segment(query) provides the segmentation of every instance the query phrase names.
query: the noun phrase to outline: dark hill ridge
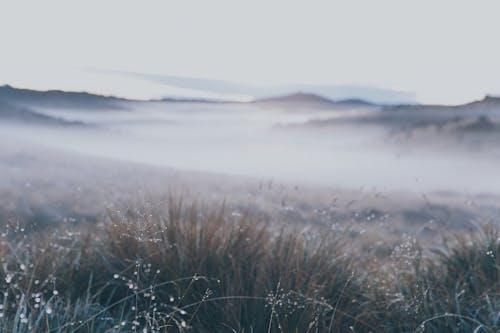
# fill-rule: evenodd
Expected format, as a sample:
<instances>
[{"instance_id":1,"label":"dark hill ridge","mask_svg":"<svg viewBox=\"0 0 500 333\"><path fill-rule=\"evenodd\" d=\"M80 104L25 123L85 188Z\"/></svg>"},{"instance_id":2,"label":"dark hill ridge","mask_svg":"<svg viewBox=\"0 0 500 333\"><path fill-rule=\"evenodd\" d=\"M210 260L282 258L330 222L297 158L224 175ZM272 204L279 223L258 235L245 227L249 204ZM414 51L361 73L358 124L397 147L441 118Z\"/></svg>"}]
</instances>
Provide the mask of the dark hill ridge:
<instances>
[{"instance_id":1,"label":"dark hill ridge","mask_svg":"<svg viewBox=\"0 0 500 333\"><path fill-rule=\"evenodd\" d=\"M28 124L55 125L60 126L82 126L86 124L76 121L69 121L37 112L37 108L42 107L76 109L93 109L97 110L116 109L122 109L125 107L119 103L124 101L118 98L105 96L95 95L84 92L67 92L54 90L48 91L41 91L15 88L8 85L0 86L0 119L4 121L14 122Z\"/></svg>"},{"instance_id":2,"label":"dark hill ridge","mask_svg":"<svg viewBox=\"0 0 500 333\"><path fill-rule=\"evenodd\" d=\"M471 102L463 105L463 107L467 107L465 106L472 107L478 106L487 107L494 107L499 108L500 106L500 97L487 95L483 99L476 101Z\"/></svg>"},{"instance_id":3,"label":"dark hill ridge","mask_svg":"<svg viewBox=\"0 0 500 333\"><path fill-rule=\"evenodd\" d=\"M85 92L71 92L56 90L40 91L36 90L16 88L8 85L0 86L0 101L7 103L27 106L54 107L88 108L95 109L120 109L124 108L123 103L129 100L110 96L98 95Z\"/></svg>"},{"instance_id":4,"label":"dark hill ridge","mask_svg":"<svg viewBox=\"0 0 500 333\"><path fill-rule=\"evenodd\" d=\"M84 92L73 92L58 90L53 90L43 91L13 87L8 85L0 86L0 101L31 106L52 107L88 108L105 109L121 109L126 108L126 102L139 102L146 103L149 101L140 101L110 96L101 95ZM322 96L310 93L299 92L289 95L265 98L256 100L250 103L269 104L276 104L304 106L371 106L372 104L360 99L350 99L335 101L326 98ZM150 101L153 102L173 102L208 103L247 103L218 100L191 98L163 98Z\"/></svg>"},{"instance_id":5,"label":"dark hill ridge","mask_svg":"<svg viewBox=\"0 0 500 333\"><path fill-rule=\"evenodd\" d=\"M251 102L234 102L219 100L214 100L191 98L165 98L150 100L156 102L185 102L208 103L245 103L308 106L357 106L359 107L382 106L384 110L414 110L425 109L442 110L463 109L480 107L495 108L500 108L500 97L492 96L485 96L483 99L456 106L448 105L404 104L389 106L371 103L362 99L354 98L338 100L332 100L317 94L302 92L298 92L287 95L264 98L255 100ZM7 103L13 103L25 105L52 107L88 108L105 109L125 109L127 102L141 102L146 103L149 101L142 101L111 96L102 95L85 92L74 92L58 90L50 90L44 91L20 88L13 87L9 85L0 86L0 101Z\"/></svg>"},{"instance_id":6,"label":"dark hill ridge","mask_svg":"<svg viewBox=\"0 0 500 333\"><path fill-rule=\"evenodd\" d=\"M390 106L385 106L383 110L392 111L409 111L430 110L434 111L445 110L455 110L462 111L469 110L473 111L482 110L500 110L500 97L487 95L482 99L458 105L449 105L427 104L405 104Z\"/></svg>"},{"instance_id":7,"label":"dark hill ridge","mask_svg":"<svg viewBox=\"0 0 500 333\"><path fill-rule=\"evenodd\" d=\"M359 99L350 99L335 101L316 94L302 92L298 92L288 95L275 97L271 97L262 99L255 100L253 103L262 104L279 105L302 106L313 106L330 108L331 107L363 107L376 106L369 102Z\"/></svg>"},{"instance_id":8,"label":"dark hill ridge","mask_svg":"<svg viewBox=\"0 0 500 333\"><path fill-rule=\"evenodd\" d=\"M104 108L121 109L125 108L127 102L147 103L148 102L182 102L205 103L212 103L225 102L227 101L195 98L171 98L167 97L158 99L144 100L137 100L97 94L85 92L77 92L57 90L50 90L44 91L21 88L16 88L9 85L0 86L0 100L12 102L21 102L24 104L35 104L39 106L61 107L84 108L95 108L100 109Z\"/></svg>"},{"instance_id":9,"label":"dark hill ridge","mask_svg":"<svg viewBox=\"0 0 500 333\"><path fill-rule=\"evenodd\" d=\"M279 103L326 103L331 104L329 103L334 103L333 101L321 96L314 94L308 93L298 92L293 94L283 96L273 97L266 98L257 100L254 102Z\"/></svg>"}]
</instances>

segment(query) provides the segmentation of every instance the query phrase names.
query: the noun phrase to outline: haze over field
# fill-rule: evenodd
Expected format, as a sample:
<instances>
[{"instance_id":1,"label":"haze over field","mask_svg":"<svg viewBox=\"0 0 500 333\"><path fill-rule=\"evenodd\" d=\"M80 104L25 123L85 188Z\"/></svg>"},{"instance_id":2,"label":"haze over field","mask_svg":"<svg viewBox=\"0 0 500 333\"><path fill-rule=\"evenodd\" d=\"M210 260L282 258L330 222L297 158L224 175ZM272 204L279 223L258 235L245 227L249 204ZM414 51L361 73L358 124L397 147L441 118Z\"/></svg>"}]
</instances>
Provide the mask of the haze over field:
<instances>
[{"instance_id":1,"label":"haze over field","mask_svg":"<svg viewBox=\"0 0 500 333\"><path fill-rule=\"evenodd\" d=\"M308 184L325 185L348 189L375 188L381 191L407 191L412 192L447 191L459 193L496 194L500 193L500 183L489 181L496 176L496 164L500 157L499 142L500 99L491 98L458 107L422 106L387 106L368 103L361 100L332 101L323 97L303 93L242 103L191 101L133 101L86 94L73 94L61 92L39 92L2 87L0 93L2 100L0 114L3 140L11 142L27 142L78 154L187 170L254 177L258 179L274 179L294 184Z\"/></svg>"},{"instance_id":2,"label":"haze over field","mask_svg":"<svg viewBox=\"0 0 500 333\"><path fill-rule=\"evenodd\" d=\"M365 225L368 216L388 217L391 221L380 235L387 240L409 230L429 229L438 231L452 224L453 228L471 228L479 221L486 221L499 216L500 183L495 181L500 160L500 99L492 97L458 106L420 105L386 105L370 103L360 99L334 100L310 93L296 93L244 102L211 101L194 99L139 101L89 94L58 91L36 91L3 86L0 90L0 136L2 143L0 166L4 179L2 186L3 211L9 216L16 214L35 221L37 216L56 221L69 218L94 220L110 206L127 205L145 196L157 201L167 193L179 193L202 200L225 200L236 212L249 210L300 224L326 226L356 222L352 228L380 233L380 225ZM427 242L439 236L423 233L422 241Z\"/></svg>"}]
</instances>

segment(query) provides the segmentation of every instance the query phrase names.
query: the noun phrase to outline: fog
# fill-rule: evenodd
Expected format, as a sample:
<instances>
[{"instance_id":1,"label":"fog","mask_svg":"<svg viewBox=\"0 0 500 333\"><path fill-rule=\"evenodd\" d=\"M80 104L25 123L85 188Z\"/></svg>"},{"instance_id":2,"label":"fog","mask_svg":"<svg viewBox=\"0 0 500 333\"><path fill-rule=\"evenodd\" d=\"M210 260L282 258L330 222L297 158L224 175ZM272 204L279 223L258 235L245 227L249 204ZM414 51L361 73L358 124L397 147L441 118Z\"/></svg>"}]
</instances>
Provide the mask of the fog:
<instances>
[{"instance_id":1,"label":"fog","mask_svg":"<svg viewBox=\"0 0 500 333\"><path fill-rule=\"evenodd\" d=\"M394 129L382 123L365 119L377 119L382 111L377 107L357 107L329 110L314 107L286 108L270 104L248 103L127 102L123 108L117 109L34 107L34 112L75 125L28 124L20 122L0 121L0 141L22 144L24 154L30 146L78 154L90 158L101 158L185 170L237 176L253 177L260 180L273 180L295 184L321 185L344 189L368 188L383 192L398 191L422 193L442 191L460 193L500 193L500 182L496 181L500 161L494 144L488 136L481 149L471 149L462 143L444 140L442 136L431 139L426 134L420 144L410 141L392 140ZM403 119L413 119L410 115ZM439 146L439 141L447 142Z\"/></svg>"}]
</instances>

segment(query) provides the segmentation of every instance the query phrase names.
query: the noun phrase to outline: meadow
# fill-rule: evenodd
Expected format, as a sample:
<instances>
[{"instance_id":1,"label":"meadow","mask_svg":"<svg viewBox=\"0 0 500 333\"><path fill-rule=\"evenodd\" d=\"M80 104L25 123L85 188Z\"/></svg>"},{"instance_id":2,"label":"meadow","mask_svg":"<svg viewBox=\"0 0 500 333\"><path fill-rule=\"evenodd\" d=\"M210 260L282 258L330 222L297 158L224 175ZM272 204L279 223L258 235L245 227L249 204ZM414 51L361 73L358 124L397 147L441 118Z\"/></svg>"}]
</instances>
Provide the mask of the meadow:
<instances>
[{"instance_id":1,"label":"meadow","mask_svg":"<svg viewBox=\"0 0 500 333\"><path fill-rule=\"evenodd\" d=\"M90 226L70 222L41 226L10 219L2 223L0 250L2 268L0 282L3 299L1 306L1 331L6 332L391 332L494 332L499 329L499 229L486 225L468 234L444 239L441 248L422 247L414 237L407 237L389 253L374 251L368 254L351 243L348 228L319 233L269 221L249 214L238 216L229 213L223 203L208 205L184 202L179 198L170 197L163 205L148 205L124 211L108 211L107 216Z\"/></svg>"}]
</instances>

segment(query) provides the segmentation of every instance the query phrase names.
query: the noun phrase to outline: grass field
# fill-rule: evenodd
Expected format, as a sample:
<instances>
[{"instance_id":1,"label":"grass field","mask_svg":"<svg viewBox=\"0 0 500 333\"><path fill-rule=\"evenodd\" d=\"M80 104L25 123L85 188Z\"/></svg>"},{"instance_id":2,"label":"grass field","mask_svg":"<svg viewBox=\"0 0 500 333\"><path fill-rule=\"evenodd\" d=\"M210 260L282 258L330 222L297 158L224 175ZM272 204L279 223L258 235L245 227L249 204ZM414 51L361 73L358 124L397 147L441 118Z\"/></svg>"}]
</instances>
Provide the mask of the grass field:
<instances>
[{"instance_id":1,"label":"grass field","mask_svg":"<svg viewBox=\"0 0 500 333\"><path fill-rule=\"evenodd\" d=\"M109 211L106 217L89 226L69 222L45 226L26 224L10 218L2 227L0 255L2 262L0 289L4 295L1 307L1 332L311 332L496 332L499 328L499 230L491 226L478 229L469 235L444 240L438 250L420 247L416 239L408 236L388 254L373 251L367 254L349 242L348 229L320 233L274 223L252 215L234 216L222 204L199 205L172 198L162 207L147 205L121 212Z\"/></svg>"}]
</instances>

